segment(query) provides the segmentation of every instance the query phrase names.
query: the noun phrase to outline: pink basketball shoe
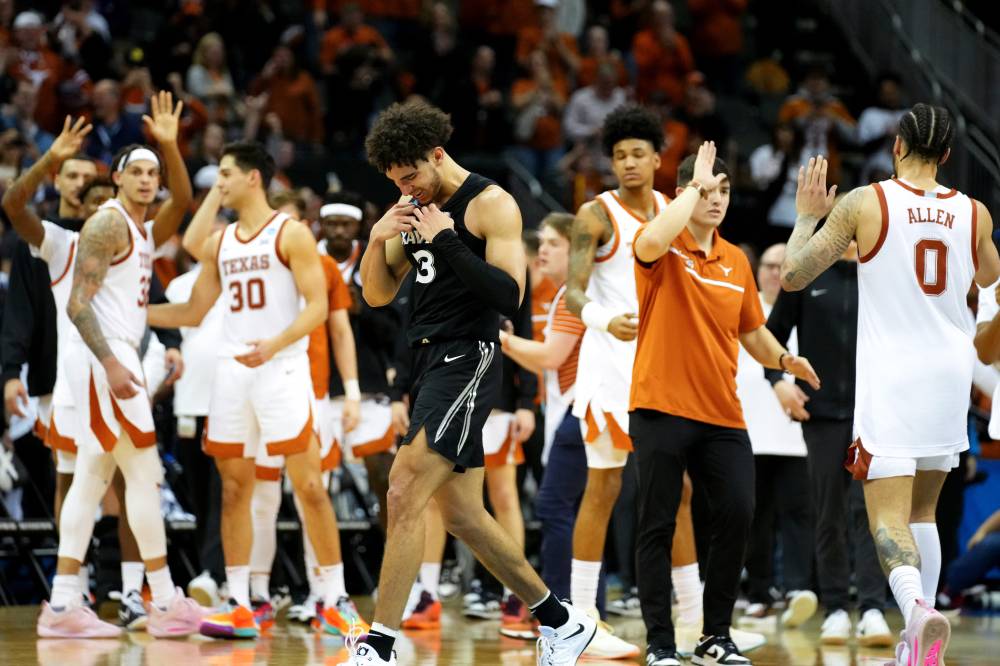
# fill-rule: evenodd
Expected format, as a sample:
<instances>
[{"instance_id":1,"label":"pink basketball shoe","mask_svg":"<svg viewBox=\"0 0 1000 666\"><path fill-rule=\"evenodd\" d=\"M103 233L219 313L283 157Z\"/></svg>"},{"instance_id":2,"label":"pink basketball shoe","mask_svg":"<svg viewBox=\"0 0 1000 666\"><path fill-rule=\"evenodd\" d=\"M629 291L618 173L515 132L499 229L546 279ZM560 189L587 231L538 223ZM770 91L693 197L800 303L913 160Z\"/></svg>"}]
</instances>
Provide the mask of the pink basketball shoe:
<instances>
[{"instance_id":1,"label":"pink basketball shoe","mask_svg":"<svg viewBox=\"0 0 1000 666\"><path fill-rule=\"evenodd\" d=\"M149 604L149 617L146 631L151 635L158 638L181 637L198 633L203 619L206 613L202 606L192 599L185 597L180 588L176 588L174 597L166 609L161 610L153 604Z\"/></svg>"},{"instance_id":2,"label":"pink basketball shoe","mask_svg":"<svg viewBox=\"0 0 1000 666\"><path fill-rule=\"evenodd\" d=\"M46 602L42 602L42 609L37 622L37 635L43 638L117 638L121 636L122 629L99 619L93 611L83 606L73 606L57 612Z\"/></svg>"},{"instance_id":3,"label":"pink basketball shoe","mask_svg":"<svg viewBox=\"0 0 1000 666\"><path fill-rule=\"evenodd\" d=\"M938 666L943 664L943 658L947 648L950 636L950 625L947 618L929 606L922 600L917 600L905 630L901 633L902 642L896 646L896 663L900 666Z\"/></svg>"}]
</instances>

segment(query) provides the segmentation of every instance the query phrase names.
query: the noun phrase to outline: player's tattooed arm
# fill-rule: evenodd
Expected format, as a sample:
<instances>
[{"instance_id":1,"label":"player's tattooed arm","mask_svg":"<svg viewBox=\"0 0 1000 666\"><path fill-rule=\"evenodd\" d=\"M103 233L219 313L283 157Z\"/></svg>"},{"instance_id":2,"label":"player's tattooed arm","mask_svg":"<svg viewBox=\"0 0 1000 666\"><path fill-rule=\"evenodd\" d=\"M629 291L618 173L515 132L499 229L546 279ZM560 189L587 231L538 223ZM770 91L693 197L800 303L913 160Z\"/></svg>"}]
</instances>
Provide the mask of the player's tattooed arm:
<instances>
[{"instance_id":1,"label":"player's tattooed arm","mask_svg":"<svg viewBox=\"0 0 1000 666\"><path fill-rule=\"evenodd\" d=\"M912 566L920 569L920 556L913 542L913 538L908 528L899 528L879 527L874 534L874 540L881 567L887 576L891 570L899 566Z\"/></svg>"},{"instance_id":2,"label":"player's tattooed arm","mask_svg":"<svg viewBox=\"0 0 1000 666\"><path fill-rule=\"evenodd\" d=\"M797 291L804 288L842 256L852 240L856 237L857 227L867 188L856 188L842 198L828 215L826 223L817 233L813 233L821 217L813 214L799 214L792 234L787 244L785 260L782 265L781 282L783 288L789 291Z\"/></svg>"},{"instance_id":3,"label":"player's tattooed arm","mask_svg":"<svg viewBox=\"0 0 1000 666\"><path fill-rule=\"evenodd\" d=\"M98 359L103 362L110 357L112 353L92 307L92 299L102 285L113 258L127 249L131 240L123 219L112 210L104 209L99 211L87 221L80 234L72 287L67 306L67 314L80 333L83 340Z\"/></svg>"},{"instance_id":4,"label":"player's tattooed arm","mask_svg":"<svg viewBox=\"0 0 1000 666\"><path fill-rule=\"evenodd\" d=\"M566 299L568 309L578 317L589 300L585 293L594 264L597 247L611 239L614 229L608 214L600 203L595 200L583 205L577 213L572 227Z\"/></svg>"}]
</instances>

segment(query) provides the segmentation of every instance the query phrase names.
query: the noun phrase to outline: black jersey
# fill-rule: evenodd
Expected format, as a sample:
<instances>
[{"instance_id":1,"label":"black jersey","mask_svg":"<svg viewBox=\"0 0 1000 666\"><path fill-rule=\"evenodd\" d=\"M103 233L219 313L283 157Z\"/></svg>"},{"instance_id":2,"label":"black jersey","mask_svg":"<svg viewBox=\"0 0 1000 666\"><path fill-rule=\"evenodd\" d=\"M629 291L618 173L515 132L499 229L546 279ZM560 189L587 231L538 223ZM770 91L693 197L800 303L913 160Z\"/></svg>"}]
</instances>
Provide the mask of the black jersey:
<instances>
[{"instance_id":1,"label":"black jersey","mask_svg":"<svg viewBox=\"0 0 1000 666\"><path fill-rule=\"evenodd\" d=\"M435 256L433 246L414 231L401 233L405 254L414 271L411 299L410 318L406 336L411 347L455 340L498 341L498 313L483 302L480 297L466 286L444 258ZM494 182L475 173L470 173L463 183L440 209L452 216L459 239L478 257L485 260L486 242L469 231L465 223L465 212L470 201Z\"/></svg>"}]
</instances>

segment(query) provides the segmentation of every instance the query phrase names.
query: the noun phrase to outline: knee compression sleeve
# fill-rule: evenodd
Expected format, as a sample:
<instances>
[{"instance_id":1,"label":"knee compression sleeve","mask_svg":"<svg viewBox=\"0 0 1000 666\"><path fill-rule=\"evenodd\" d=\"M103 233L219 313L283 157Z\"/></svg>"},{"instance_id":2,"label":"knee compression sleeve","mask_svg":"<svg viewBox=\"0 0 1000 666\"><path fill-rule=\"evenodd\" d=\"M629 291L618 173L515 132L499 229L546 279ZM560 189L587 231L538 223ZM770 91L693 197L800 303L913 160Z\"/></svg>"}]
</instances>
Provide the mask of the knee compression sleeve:
<instances>
[{"instance_id":1,"label":"knee compression sleeve","mask_svg":"<svg viewBox=\"0 0 1000 666\"><path fill-rule=\"evenodd\" d=\"M65 557L80 561L84 561L93 531L94 519L97 508L108 488L114 471L114 461L109 454L91 454L81 451L78 457L74 478L63 504L59 528L59 557Z\"/></svg>"},{"instance_id":2,"label":"knee compression sleeve","mask_svg":"<svg viewBox=\"0 0 1000 666\"><path fill-rule=\"evenodd\" d=\"M251 573L270 573L276 552L276 523L281 501L281 481L268 481L256 480L252 501L253 541L250 558L250 565Z\"/></svg>"}]
</instances>

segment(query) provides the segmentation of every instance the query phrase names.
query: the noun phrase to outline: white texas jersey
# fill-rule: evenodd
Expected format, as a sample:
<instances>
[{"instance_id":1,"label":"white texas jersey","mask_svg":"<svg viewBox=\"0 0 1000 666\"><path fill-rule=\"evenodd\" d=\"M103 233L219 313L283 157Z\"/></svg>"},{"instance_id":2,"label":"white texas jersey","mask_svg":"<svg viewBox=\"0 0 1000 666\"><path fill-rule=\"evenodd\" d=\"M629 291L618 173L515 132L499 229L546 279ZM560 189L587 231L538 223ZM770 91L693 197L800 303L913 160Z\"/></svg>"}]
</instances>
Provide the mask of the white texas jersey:
<instances>
[{"instance_id":1,"label":"white texas jersey","mask_svg":"<svg viewBox=\"0 0 1000 666\"><path fill-rule=\"evenodd\" d=\"M606 424L605 414L611 414L624 432L628 433L628 412L631 380L636 348L636 341L625 342L617 339L611 333L588 328L584 334L580 351L573 414L583 420L589 410L599 430L604 431ZM626 207L615 191L606 191L596 197L596 201L604 208L613 225L612 238L597 250L586 294L591 299L616 315L638 312L638 301L636 289L633 244L637 232L647 221L639 214ZM666 206L668 199L661 193L654 191L654 208L656 214Z\"/></svg>"},{"instance_id":2,"label":"white texas jersey","mask_svg":"<svg viewBox=\"0 0 1000 666\"><path fill-rule=\"evenodd\" d=\"M219 355L232 357L249 351L248 343L275 337L291 325L301 312L301 298L291 270L278 248L282 232L287 224L295 222L287 214L277 212L252 236L245 239L240 237L238 223L230 224L223 230L217 256L222 294L225 304L223 311L224 342L219 348ZM275 357L286 357L307 352L308 336L302 338L280 351Z\"/></svg>"},{"instance_id":3,"label":"white texas jersey","mask_svg":"<svg viewBox=\"0 0 1000 666\"><path fill-rule=\"evenodd\" d=\"M125 255L112 261L101 286L92 298L91 304L105 338L121 340L138 350L147 324L147 309L151 278L154 243L152 236L152 220L141 224L134 221L117 199L110 199L100 206L100 210L113 209L123 216L129 234L130 244ZM72 329L74 339L82 339L75 325Z\"/></svg>"},{"instance_id":4,"label":"white texas jersey","mask_svg":"<svg viewBox=\"0 0 1000 666\"><path fill-rule=\"evenodd\" d=\"M50 285L56 309L57 351L57 369L55 385L53 391L53 404L66 405L72 404L69 388L65 380L62 360L65 355L64 351L75 327L70 320L66 310L72 286L79 232L70 230L48 221L43 221L44 237L40 247L29 246L30 253L46 262L50 278Z\"/></svg>"},{"instance_id":5,"label":"white texas jersey","mask_svg":"<svg viewBox=\"0 0 1000 666\"><path fill-rule=\"evenodd\" d=\"M973 345L976 324L965 299L978 266L975 202L966 195L940 187L932 192L921 191L896 178L873 185L882 209L882 229L875 247L860 259L855 431L871 454L892 457L921 457L953 454L968 448L967 413L976 355Z\"/></svg>"}]
</instances>

